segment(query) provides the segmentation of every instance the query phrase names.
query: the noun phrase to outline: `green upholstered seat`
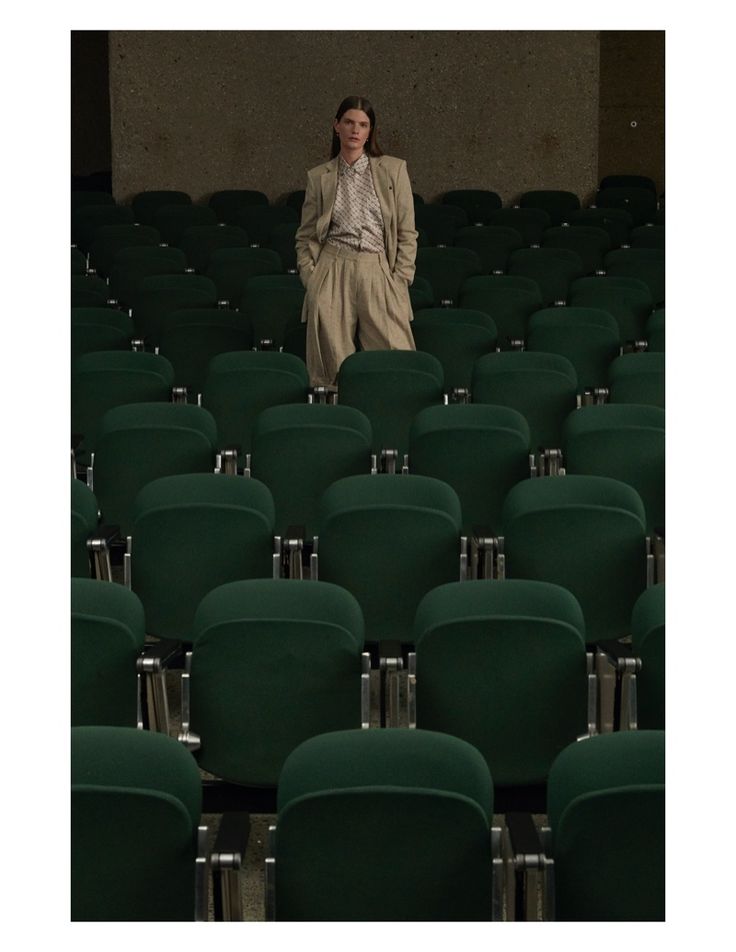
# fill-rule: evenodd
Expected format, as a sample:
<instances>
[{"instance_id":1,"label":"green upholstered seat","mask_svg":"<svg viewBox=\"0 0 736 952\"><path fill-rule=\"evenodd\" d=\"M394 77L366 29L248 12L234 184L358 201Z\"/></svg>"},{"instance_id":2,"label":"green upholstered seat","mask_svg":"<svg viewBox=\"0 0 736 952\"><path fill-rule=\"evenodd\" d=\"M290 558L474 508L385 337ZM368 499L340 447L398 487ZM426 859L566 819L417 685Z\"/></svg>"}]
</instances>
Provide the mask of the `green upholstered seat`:
<instances>
[{"instance_id":1,"label":"green upholstered seat","mask_svg":"<svg viewBox=\"0 0 736 952\"><path fill-rule=\"evenodd\" d=\"M607 383L609 366L620 353L621 344L618 325L614 317L606 311L599 308L573 307L546 308L535 312L529 319L527 338L527 350L558 354L568 359L576 370L579 394L588 389L604 387Z\"/></svg>"},{"instance_id":2,"label":"green upholstered seat","mask_svg":"<svg viewBox=\"0 0 736 952\"><path fill-rule=\"evenodd\" d=\"M665 408L665 356L664 352L625 353L612 362L609 369L609 398L612 403L633 403Z\"/></svg>"},{"instance_id":3,"label":"green upholstered seat","mask_svg":"<svg viewBox=\"0 0 736 952\"><path fill-rule=\"evenodd\" d=\"M505 500L501 517L505 546L506 578L524 578L552 582L568 589L578 600L583 610L588 643L608 638L619 638L630 633L631 609L647 583L646 542L646 523L643 502L633 488L618 480L600 476L569 475L526 480L512 488Z\"/></svg>"},{"instance_id":4,"label":"green upholstered seat","mask_svg":"<svg viewBox=\"0 0 736 952\"><path fill-rule=\"evenodd\" d=\"M580 200L576 194L567 190L539 189L524 192L519 199L519 207L541 209L548 213L552 227L560 225L562 221L565 221L570 212L580 209Z\"/></svg>"},{"instance_id":5,"label":"green upholstered seat","mask_svg":"<svg viewBox=\"0 0 736 952\"><path fill-rule=\"evenodd\" d=\"M135 334L133 323L127 312L107 307L72 307L71 312L71 356L72 368L79 355L97 351L129 350Z\"/></svg>"},{"instance_id":6,"label":"green upholstered seat","mask_svg":"<svg viewBox=\"0 0 736 952\"><path fill-rule=\"evenodd\" d=\"M524 246L524 241L520 233L513 228L499 225L472 225L457 230L454 237L454 246L459 247L471 248L478 256L484 273L501 272L506 270L510 252Z\"/></svg>"},{"instance_id":7,"label":"green upholstered seat","mask_svg":"<svg viewBox=\"0 0 736 952\"><path fill-rule=\"evenodd\" d=\"M520 248L509 255L508 274L528 277L537 281L545 308L559 302L567 302L572 281L580 277L585 273L582 260L576 252L566 248L548 247Z\"/></svg>"},{"instance_id":8,"label":"green upholstered seat","mask_svg":"<svg viewBox=\"0 0 736 952\"><path fill-rule=\"evenodd\" d=\"M633 653L641 660L641 669L637 675L637 703L638 713L637 722L640 729L664 730L665 723L665 587L663 582L645 590L639 597L633 608L631 625Z\"/></svg>"},{"instance_id":9,"label":"green upholstered seat","mask_svg":"<svg viewBox=\"0 0 736 952\"><path fill-rule=\"evenodd\" d=\"M175 385L186 387L190 399L196 399L196 395L202 392L210 361L220 353L247 350L253 345L253 333L249 319L240 312L226 308L184 308L166 314L162 326L159 351L172 365Z\"/></svg>"},{"instance_id":10,"label":"green upholstered seat","mask_svg":"<svg viewBox=\"0 0 736 952\"><path fill-rule=\"evenodd\" d=\"M432 287L435 303L438 305L444 302L458 303L461 289L465 280L474 275L480 275L483 271L481 261L477 253L470 247L449 246L443 247L420 247L417 252L416 265L416 274L426 279Z\"/></svg>"},{"instance_id":11,"label":"green upholstered seat","mask_svg":"<svg viewBox=\"0 0 736 952\"><path fill-rule=\"evenodd\" d=\"M231 224L236 224L236 218L238 211L244 207L252 205L268 205L268 197L261 191L249 189L227 189L215 191L210 197L209 204L215 211L219 221Z\"/></svg>"},{"instance_id":12,"label":"green upholstered seat","mask_svg":"<svg viewBox=\"0 0 736 952\"><path fill-rule=\"evenodd\" d=\"M158 205L153 212L153 224L160 232L163 239L167 244L179 246L184 233L188 227L195 225L217 225L217 216L211 207L183 202L181 203L169 203Z\"/></svg>"},{"instance_id":13,"label":"green upholstered seat","mask_svg":"<svg viewBox=\"0 0 736 952\"><path fill-rule=\"evenodd\" d=\"M496 192L486 189L453 189L444 193L441 199L442 203L462 209L467 217L468 225L487 225L490 212L501 207L501 198Z\"/></svg>"},{"instance_id":14,"label":"green upholstered seat","mask_svg":"<svg viewBox=\"0 0 736 952\"><path fill-rule=\"evenodd\" d=\"M523 340L526 336L528 320L531 314L543 306L542 297L538 283L530 277L503 275L487 275L470 277L465 281L461 290L459 307L480 310L490 315L493 319L498 331L498 344L501 350L508 350L510 340Z\"/></svg>"},{"instance_id":15,"label":"green upholstered seat","mask_svg":"<svg viewBox=\"0 0 736 952\"><path fill-rule=\"evenodd\" d=\"M426 308L416 313L411 328L417 351L433 354L442 364L445 389L449 392L454 388L470 388L474 362L479 357L496 349L497 331L492 318L485 312L459 308Z\"/></svg>"},{"instance_id":16,"label":"green upholstered seat","mask_svg":"<svg viewBox=\"0 0 736 952\"><path fill-rule=\"evenodd\" d=\"M493 785L488 769L480 753L462 740L432 731L398 729L334 732L305 742L286 759L279 786L279 811L275 841L275 916L281 920L483 921L492 918L492 859L490 825L493 809Z\"/></svg>"},{"instance_id":17,"label":"green upholstered seat","mask_svg":"<svg viewBox=\"0 0 736 952\"><path fill-rule=\"evenodd\" d=\"M442 203L421 203L415 205L415 227L425 234L431 247L442 245L449 246L453 244L454 236L457 230L470 224L467 213L464 208L454 204Z\"/></svg>"},{"instance_id":18,"label":"green upholstered seat","mask_svg":"<svg viewBox=\"0 0 736 952\"><path fill-rule=\"evenodd\" d=\"M608 311L618 322L621 342L642 339L645 324L653 306L651 292L646 284L638 278L605 275L607 276L583 277L573 282L569 302L571 306L598 308Z\"/></svg>"},{"instance_id":19,"label":"green upholstered seat","mask_svg":"<svg viewBox=\"0 0 736 952\"><path fill-rule=\"evenodd\" d=\"M429 407L418 413L412 424L409 441L409 469L412 474L434 477L448 483L457 493L461 503L463 534L471 535L475 526L489 534L500 532L500 513L504 498L512 486L530 475L530 444L529 427L521 414L511 408L487 404L476 403Z\"/></svg>"},{"instance_id":20,"label":"green upholstered seat","mask_svg":"<svg viewBox=\"0 0 736 952\"><path fill-rule=\"evenodd\" d=\"M142 224L153 225L158 208L169 205L177 205L190 206L193 202L188 193L179 190L167 189L152 189L139 192L132 197L131 206L136 221Z\"/></svg>"},{"instance_id":21,"label":"green upholstered seat","mask_svg":"<svg viewBox=\"0 0 736 952\"><path fill-rule=\"evenodd\" d=\"M166 314L184 307L216 307L217 295L215 284L207 276L190 274L158 274L142 277L138 283L132 303L132 316L139 334L145 338L149 347L156 346L160 343L160 336Z\"/></svg>"},{"instance_id":22,"label":"green upholstered seat","mask_svg":"<svg viewBox=\"0 0 736 952\"><path fill-rule=\"evenodd\" d=\"M122 248L115 253L109 278L111 295L129 308L134 303L139 283L144 277L156 275L183 275L186 267L186 257L181 249L170 246L160 246L139 245L131 247Z\"/></svg>"},{"instance_id":23,"label":"green upholstered seat","mask_svg":"<svg viewBox=\"0 0 736 952\"><path fill-rule=\"evenodd\" d=\"M197 765L190 753L169 736L125 727L83 726L72 728L71 753L71 920L137 921L194 919L197 912L195 863L198 855L197 833L201 812L201 783Z\"/></svg>"},{"instance_id":24,"label":"green upholstered seat","mask_svg":"<svg viewBox=\"0 0 736 952\"><path fill-rule=\"evenodd\" d=\"M198 273L205 273L210 262L212 253L217 249L230 248L248 248L250 244L250 237L242 227L219 223L217 224L199 224L191 225L184 230L179 241L179 246L186 256L188 266L195 269Z\"/></svg>"},{"instance_id":25,"label":"green upholstered seat","mask_svg":"<svg viewBox=\"0 0 736 952\"><path fill-rule=\"evenodd\" d=\"M90 562L86 543L90 535L98 527L98 503L94 494L85 483L78 479L71 479L71 575L79 577L90 577Z\"/></svg>"}]
</instances>

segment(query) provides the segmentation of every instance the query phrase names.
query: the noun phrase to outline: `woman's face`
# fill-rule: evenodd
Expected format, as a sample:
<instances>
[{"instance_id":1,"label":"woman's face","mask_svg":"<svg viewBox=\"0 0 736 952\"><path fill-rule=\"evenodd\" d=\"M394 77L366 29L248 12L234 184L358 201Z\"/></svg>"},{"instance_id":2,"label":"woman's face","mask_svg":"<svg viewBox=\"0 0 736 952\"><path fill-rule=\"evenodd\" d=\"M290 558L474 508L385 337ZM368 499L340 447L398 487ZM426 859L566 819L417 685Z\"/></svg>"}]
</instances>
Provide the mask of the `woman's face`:
<instances>
[{"instance_id":1,"label":"woman's face","mask_svg":"<svg viewBox=\"0 0 736 952\"><path fill-rule=\"evenodd\" d=\"M368 115L360 109L348 109L340 119L334 121L333 127L340 141L341 150L355 153L362 152L370 133L370 121Z\"/></svg>"}]
</instances>

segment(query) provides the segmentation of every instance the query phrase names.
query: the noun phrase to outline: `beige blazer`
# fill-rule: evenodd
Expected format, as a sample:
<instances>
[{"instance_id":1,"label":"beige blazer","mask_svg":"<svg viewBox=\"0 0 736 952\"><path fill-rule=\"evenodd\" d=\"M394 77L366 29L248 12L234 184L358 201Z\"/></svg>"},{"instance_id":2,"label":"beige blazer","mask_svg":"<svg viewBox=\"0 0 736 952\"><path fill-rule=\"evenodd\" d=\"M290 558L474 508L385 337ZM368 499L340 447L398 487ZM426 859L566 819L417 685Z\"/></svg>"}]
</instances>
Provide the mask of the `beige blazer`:
<instances>
[{"instance_id":1,"label":"beige blazer","mask_svg":"<svg viewBox=\"0 0 736 952\"><path fill-rule=\"evenodd\" d=\"M385 155L378 157L369 157L373 181L383 216L386 255L391 272L411 283L414 276L418 233L415 229L413 197L405 160ZM327 237L337 189L339 155L329 161L315 167L309 171L301 224L296 233L296 252L298 269L304 286L315 266Z\"/></svg>"}]
</instances>

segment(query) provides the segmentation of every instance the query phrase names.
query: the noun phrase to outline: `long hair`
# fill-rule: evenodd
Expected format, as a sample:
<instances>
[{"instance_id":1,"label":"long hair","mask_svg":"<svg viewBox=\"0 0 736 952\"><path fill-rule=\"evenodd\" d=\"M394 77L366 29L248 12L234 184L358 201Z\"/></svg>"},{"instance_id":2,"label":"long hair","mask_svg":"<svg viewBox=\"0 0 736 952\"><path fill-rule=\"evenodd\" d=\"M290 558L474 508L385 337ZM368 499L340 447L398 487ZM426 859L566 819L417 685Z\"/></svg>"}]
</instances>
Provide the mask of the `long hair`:
<instances>
[{"instance_id":1,"label":"long hair","mask_svg":"<svg viewBox=\"0 0 736 952\"><path fill-rule=\"evenodd\" d=\"M370 121L370 133L363 150L370 156L381 156L383 153L377 141L375 112L371 103L365 97L357 96L348 96L339 104L334 120L339 122L345 112L351 109L356 109L365 112ZM332 135L331 158L336 157L340 151L340 143L339 138L333 128Z\"/></svg>"}]
</instances>

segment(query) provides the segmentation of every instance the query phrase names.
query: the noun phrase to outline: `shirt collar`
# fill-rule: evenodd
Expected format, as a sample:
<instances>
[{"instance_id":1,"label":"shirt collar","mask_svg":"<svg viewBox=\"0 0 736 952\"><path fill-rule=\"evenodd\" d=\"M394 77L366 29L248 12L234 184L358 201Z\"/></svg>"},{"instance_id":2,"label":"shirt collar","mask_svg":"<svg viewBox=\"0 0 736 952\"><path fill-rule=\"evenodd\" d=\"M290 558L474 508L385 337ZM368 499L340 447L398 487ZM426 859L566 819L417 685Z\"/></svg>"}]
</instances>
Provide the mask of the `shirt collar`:
<instances>
[{"instance_id":1,"label":"shirt collar","mask_svg":"<svg viewBox=\"0 0 736 952\"><path fill-rule=\"evenodd\" d=\"M351 166L345 161L342 155L339 156L339 170L340 174L344 174L348 172L361 173L366 169L369 163L368 155L364 152L358 160Z\"/></svg>"}]
</instances>

